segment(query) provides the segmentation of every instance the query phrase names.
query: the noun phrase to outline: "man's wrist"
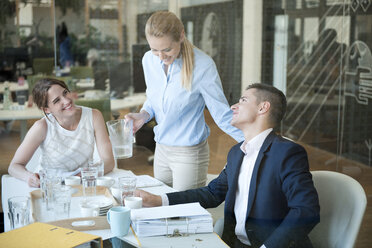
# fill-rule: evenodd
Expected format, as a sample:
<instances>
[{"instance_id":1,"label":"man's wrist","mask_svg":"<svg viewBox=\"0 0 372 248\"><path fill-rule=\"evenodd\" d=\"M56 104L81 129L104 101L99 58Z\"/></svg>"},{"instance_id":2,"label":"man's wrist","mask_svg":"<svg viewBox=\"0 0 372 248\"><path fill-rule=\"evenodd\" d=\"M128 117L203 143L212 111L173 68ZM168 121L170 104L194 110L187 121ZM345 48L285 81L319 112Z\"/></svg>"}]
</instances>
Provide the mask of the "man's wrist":
<instances>
[{"instance_id":1,"label":"man's wrist","mask_svg":"<svg viewBox=\"0 0 372 248\"><path fill-rule=\"evenodd\" d=\"M160 194L161 200L162 207L163 206L169 206L169 200L166 194L162 194L161 196Z\"/></svg>"}]
</instances>

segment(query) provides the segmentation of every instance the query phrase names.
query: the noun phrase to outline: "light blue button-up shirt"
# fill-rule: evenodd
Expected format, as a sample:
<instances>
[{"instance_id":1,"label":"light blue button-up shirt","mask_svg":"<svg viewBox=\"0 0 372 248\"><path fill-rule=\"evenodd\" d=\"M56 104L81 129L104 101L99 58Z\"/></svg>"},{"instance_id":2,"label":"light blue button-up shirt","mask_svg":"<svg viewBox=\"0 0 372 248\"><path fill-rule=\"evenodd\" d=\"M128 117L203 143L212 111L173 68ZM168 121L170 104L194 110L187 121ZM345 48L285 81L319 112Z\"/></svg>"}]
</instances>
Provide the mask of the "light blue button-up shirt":
<instances>
[{"instance_id":1,"label":"light blue button-up shirt","mask_svg":"<svg viewBox=\"0 0 372 248\"><path fill-rule=\"evenodd\" d=\"M150 51L146 52L142 60L145 78L147 87L146 91L147 99L142 109L148 112L151 120L154 116L157 124L154 128L155 138L156 142L164 145L173 146L191 146L196 145L207 139L210 133L210 128L206 125L203 112L206 105L217 125L226 133L239 142L244 140L243 133L238 129L230 125L232 117L232 112L224 95L222 88L221 81L214 62L210 57L197 48L194 48L195 61L194 65L192 87L191 92L181 86L181 78L182 58L178 58L169 66L168 75L164 73L162 61Z\"/></svg>"}]
</instances>

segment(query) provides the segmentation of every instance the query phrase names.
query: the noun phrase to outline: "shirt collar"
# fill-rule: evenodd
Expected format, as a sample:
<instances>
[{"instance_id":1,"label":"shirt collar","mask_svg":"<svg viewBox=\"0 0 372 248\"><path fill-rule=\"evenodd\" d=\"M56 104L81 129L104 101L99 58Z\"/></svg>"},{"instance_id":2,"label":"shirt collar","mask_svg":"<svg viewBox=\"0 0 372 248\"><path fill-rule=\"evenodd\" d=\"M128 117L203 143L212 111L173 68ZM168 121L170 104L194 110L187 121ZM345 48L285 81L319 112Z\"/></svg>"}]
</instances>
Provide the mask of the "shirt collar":
<instances>
[{"instance_id":1,"label":"shirt collar","mask_svg":"<svg viewBox=\"0 0 372 248\"><path fill-rule=\"evenodd\" d=\"M266 138L273 129L274 128L271 128L267 129L262 132L254 137L254 138L247 142L248 141L244 141L240 147L240 148L245 155L246 155L252 152L258 152L261 148Z\"/></svg>"}]
</instances>

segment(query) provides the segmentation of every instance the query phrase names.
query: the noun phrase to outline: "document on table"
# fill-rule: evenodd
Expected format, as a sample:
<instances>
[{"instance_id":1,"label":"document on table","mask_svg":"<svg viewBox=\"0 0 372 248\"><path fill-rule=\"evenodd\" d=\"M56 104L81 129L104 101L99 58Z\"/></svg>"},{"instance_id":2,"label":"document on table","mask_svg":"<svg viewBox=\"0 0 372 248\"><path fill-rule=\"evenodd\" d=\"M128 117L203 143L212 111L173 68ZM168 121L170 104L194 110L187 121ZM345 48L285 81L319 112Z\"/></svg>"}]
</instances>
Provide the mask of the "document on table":
<instances>
[{"instance_id":1,"label":"document on table","mask_svg":"<svg viewBox=\"0 0 372 248\"><path fill-rule=\"evenodd\" d=\"M139 175L141 176L136 176L137 180L137 184L136 187L139 188L149 187L160 186L164 184L160 181L148 175Z\"/></svg>"},{"instance_id":2,"label":"document on table","mask_svg":"<svg viewBox=\"0 0 372 248\"><path fill-rule=\"evenodd\" d=\"M204 233L213 232L213 220L211 214L197 203L190 203L186 204L182 204L150 208L145 208L132 210L131 217L134 229L137 235L141 237L164 235L171 235L177 232L182 233Z\"/></svg>"}]
</instances>

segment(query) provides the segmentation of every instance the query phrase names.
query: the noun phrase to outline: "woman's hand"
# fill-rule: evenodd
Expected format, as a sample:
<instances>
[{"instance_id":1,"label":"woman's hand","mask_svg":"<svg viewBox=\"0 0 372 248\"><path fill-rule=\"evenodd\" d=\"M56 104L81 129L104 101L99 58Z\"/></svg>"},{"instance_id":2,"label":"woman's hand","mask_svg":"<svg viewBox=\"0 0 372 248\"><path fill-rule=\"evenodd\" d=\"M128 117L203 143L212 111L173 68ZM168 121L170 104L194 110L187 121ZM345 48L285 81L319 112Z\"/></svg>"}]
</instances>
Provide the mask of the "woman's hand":
<instances>
[{"instance_id":1,"label":"woman's hand","mask_svg":"<svg viewBox=\"0 0 372 248\"><path fill-rule=\"evenodd\" d=\"M146 122L148 120L150 116L146 111L143 111L139 113L130 113L124 116L126 120L133 120L133 133L136 133Z\"/></svg>"},{"instance_id":2,"label":"woman's hand","mask_svg":"<svg viewBox=\"0 0 372 248\"><path fill-rule=\"evenodd\" d=\"M151 207L162 206L162 200L161 196L152 194L148 192L138 189L137 189L134 194L134 195L142 198L142 201L143 207Z\"/></svg>"},{"instance_id":3,"label":"woman's hand","mask_svg":"<svg viewBox=\"0 0 372 248\"><path fill-rule=\"evenodd\" d=\"M28 178L27 182L30 187L34 187L36 188L40 187L40 181L39 174L37 173L31 173L29 177Z\"/></svg>"}]
</instances>

